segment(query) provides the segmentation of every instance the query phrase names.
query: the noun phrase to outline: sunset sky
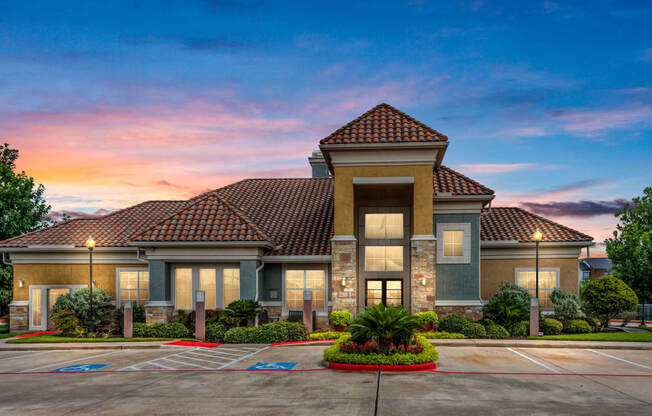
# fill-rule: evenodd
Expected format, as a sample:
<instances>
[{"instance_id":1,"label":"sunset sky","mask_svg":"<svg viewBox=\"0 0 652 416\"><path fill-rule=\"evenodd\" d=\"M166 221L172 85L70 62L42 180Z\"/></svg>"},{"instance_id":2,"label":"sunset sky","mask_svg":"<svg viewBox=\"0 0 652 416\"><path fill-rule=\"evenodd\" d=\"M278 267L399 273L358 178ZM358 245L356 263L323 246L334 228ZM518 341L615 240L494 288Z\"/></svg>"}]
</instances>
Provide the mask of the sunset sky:
<instances>
[{"instance_id":1,"label":"sunset sky","mask_svg":"<svg viewBox=\"0 0 652 416\"><path fill-rule=\"evenodd\" d=\"M281 2L192 0L159 2L29 2L12 0L0 2L0 139L21 150L18 166L46 187L46 198L55 210L89 214L102 213L149 199L180 199L248 177L309 177L307 157L322 137L381 102L387 102L448 136L451 142L444 163L496 190L495 206L521 206L603 240L615 227L613 212L652 183L652 4L616 1L571 2L411 1L399 2Z\"/></svg>"}]
</instances>

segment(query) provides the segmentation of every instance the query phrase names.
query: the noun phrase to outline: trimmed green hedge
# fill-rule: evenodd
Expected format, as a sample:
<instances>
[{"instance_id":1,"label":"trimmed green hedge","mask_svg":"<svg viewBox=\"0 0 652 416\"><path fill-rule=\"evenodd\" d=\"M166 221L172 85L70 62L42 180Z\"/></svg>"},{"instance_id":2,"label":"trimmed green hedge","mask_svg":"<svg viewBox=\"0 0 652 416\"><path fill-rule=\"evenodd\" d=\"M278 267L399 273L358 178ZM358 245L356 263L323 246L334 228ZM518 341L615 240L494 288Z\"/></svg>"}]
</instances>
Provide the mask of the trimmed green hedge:
<instances>
[{"instance_id":1,"label":"trimmed green hedge","mask_svg":"<svg viewBox=\"0 0 652 416\"><path fill-rule=\"evenodd\" d=\"M391 365L408 365L435 362L438 358L438 354L436 350L425 337L420 334L417 335L417 339L423 347L423 351L419 354L405 353L398 353L387 355L375 353L369 354L365 354L347 353L340 351L340 344L350 339L350 334L344 334L336 343L324 351L324 360L328 362L332 362L354 364L368 364Z\"/></svg>"},{"instance_id":2,"label":"trimmed green hedge","mask_svg":"<svg viewBox=\"0 0 652 416\"><path fill-rule=\"evenodd\" d=\"M334 326L345 326L351 323L353 319L353 315L348 311L333 311L329 316L329 323Z\"/></svg>"},{"instance_id":3,"label":"trimmed green hedge","mask_svg":"<svg viewBox=\"0 0 652 416\"><path fill-rule=\"evenodd\" d=\"M323 340L338 339L341 335L345 334L343 332L331 331L326 331L324 332L317 332L313 333L308 336L308 340Z\"/></svg>"},{"instance_id":4,"label":"trimmed green hedge","mask_svg":"<svg viewBox=\"0 0 652 416\"><path fill-rule=\"evenodd\" d=\"M473 338L471 339L480 338L485 338L487 334L485 328L482 324L470 321L465 323L465 324L462 328L461 333L465 335L468 338Z\"/></svg>"},{"instance_id":5,"label":"trimmed green hedge","mask_svg":"<svg viewBox=\"0 0 652 416\"><path fill-rule=\"evenodd\" d=\"M557 335L561 333L563 326L561 322L555 319L551 318L544 318L540 323L540 328L544 335Z\"/></svg>"},{"instance_id":6,"label":"trimmed green hedge","mask_svg":"<svg viewBox=\"0 0 652 416\"><path fill-rule=\"evenodd\" d=\"M419 312L414 315L420 323L421 323L422 327L426 328L427 324L431 324L432 328L436 329L439 322L438 315L433 311L428 311L424 312Z\"/></svg>"},{"instance_id":7,"label":"trimmed green hedge","mask_svg":"<svg viewBox=\"0 0 652 416\"><path fill-rule=\"evenodd\" d=\"M472 323L473 321L468 318L453 313L445 316L439 321L439 325L438 330L451 333L462 333L462 329L466 323Z\"/></svg>"},{"instance_id":8,"label":"trimmed green hedge","mask_svg":"<svg viewBox=\"0 0 652 416\"><path fill-rule=\"evenodd\" d=\"M563 327L563 332L573 334L583 334L592 332L591 326L584 320L570 320L565 323Z\"/></svg>"},{"instance_id":9,"label":"trimmed green hedge","mask_svg":"<svg viewBox=\"0 0 652 416\"><path fill-rule=\"evenodd\" d=\"M450 333L442 331L438 332L425 332L417 334L420 335L428 339L464 339L467 337L460 333Z\"/></svg>"},{"instance_id":10,"label":"trimmed green hedge","mask_svg":"<svg viewBox=\"0 0 652 416\"><path fill-rule=\"evenodd\" d=\"M262 344L268 344L278 342L288 342L306 340L307 336L305 325L299 322L289 322L282 321L265 324L257 327L238 327L229 329L224 335L224 342L229 343L243 344L247 343Z\"/></svg>"},{"instance_id":11,"label":"trimmed green hedge","mask_svg":"<svg viewBox=\"0 0 652 416\"><path fill-rule=\"evenodd\" d=\"M493 339L505 339L509 337L510 333L504 327L493 322L494 321L487 320L485 326L486 338Z\"/></svg>"},{"instance_id":12,"label":"trimmed green hedge","mask_svg":"<svg viewBox=\"0 0 652 416\"><path fill-rule=\"evenodd\" d=\"M512 337L525 337L529 335L530 322L526 321L521 321L519 322L514 324L510 326L509 331Z\"/></svg>"},{"instance_id":13,"label":"trimmed green hedge","mask_svg":"<svg viewBox=\"0 0 652 416\"><path fill-rule=\"evenodd\" d=\"M229 328L225 324L221 323L213 323L207 325L205 331L206 339L212 341L223 342L225 335Z\"/></svg>"},{"instance_id":14,"label":"trimmed green hedge","mask_svg":"<svg viewBox=\"0 0 652 416\"><path fill-rule=\"evenodd\" d=\"M151 325L147 325L143 323L133 323L133 337L138 338L183 338L191 335L190 330L180 323L159 323Z\"/></svg>"}]
</instances>

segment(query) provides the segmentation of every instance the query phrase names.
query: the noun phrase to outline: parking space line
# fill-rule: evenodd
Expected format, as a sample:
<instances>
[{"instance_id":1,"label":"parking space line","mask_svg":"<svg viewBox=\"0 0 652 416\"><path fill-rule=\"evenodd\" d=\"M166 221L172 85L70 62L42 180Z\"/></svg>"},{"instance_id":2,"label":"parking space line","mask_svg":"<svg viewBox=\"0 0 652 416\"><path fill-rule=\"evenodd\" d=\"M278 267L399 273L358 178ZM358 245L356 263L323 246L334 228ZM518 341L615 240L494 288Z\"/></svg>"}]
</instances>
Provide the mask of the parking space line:
<instances>
[{"instance_id":1,"label":"parking space line","mask_svg":"<svg viewBox=\"0 0 652 416\"><path fill-rule=\"evenodd\" d=\"M218 351L211 351L212 354L218 354L222 355L226 354L227 355L234 356L238 357L242 355L240 354L232 353L228 352Z\"/></svg>"},{"instance_id":2,"label":"parking space line","mask_svg":"<svg viewBox=\"0 0 652 416\"><path fill-rule=\"evenodd\" d=\"M224 368L228 366L229 365L235 364L248 358L256 354L269 348L271 347L267 346L257 350L238 359L220 368Z\"/></svg>"},{"instance_id":3,"label":"parking space line","mask_svg":"<svg viewBox=\"0 0 652 416\"><path fill-rule=\"evenodd\" d=\"M28 372L32 372L45 368L76 362L98 357L105 356L122 352L127 351L125 350L121 350L117 351L114 351L106 353L95 355L84 357L78 359L60 362L55 363L46 365L39 367L33 368L28 370L20 371L24 373Z\"/></svg>"},{"instance_id":4,"label":"parking space line","mask_svg":"<svg viewBox=\"0 0 652 416\"><path fill-rule=\"evenodd\" d=\"M514 349L507 347L506 349L542 367L545 368L550 371L559 374L561 374L561 372L538 361L526 355L514 350Z\"/></svg>"},{"instance_id":5,"label":"parking space line","mask_svg":"<svg viewBox=\"0 0 652 416\"><path fill-rule=\"evenodd\" d=\"M167 366L164 365L156 362L149 362L148 364L155 366L157 366L161 368L171 370L175 369L175 368ZM138 369L139 371L139 368L135 368Z\"/></svg>"},{"instance_id":6,"label":"parking space line","mask_svg":"<svg viewBox=\"0 0 652 416\"><path fill-rule=\"evenodd\" d=\"M608 354L594 350L590 349L586 349L586 350L594 353L599 355L627 363L636 366L647 369L652 370L652 367L637 363L624 359Z\"/></svg>"},{"instance_id":7,"label":"parking space line","mask_svg":"<svg viewBox=\"0 0 652 416\"><path fill-rule=\"evenodd\" d=\"M205 369L210 369L212 368L204 366L197 364L184 362L171 359L167 358L163 358L162 360L174 362L178 364L185 365L202 368Z\"/></svg>"},{"instance_id":8,"label":"parking space line","mask_svg":"<svg viewBox=\"0 0 652 416\"><path fill-rule=\"evenodd\" d=\"M192 352L187 352L186 355L190 354L195 355L203 356L204 357L208 357L220 360L229 361L234 361L234 359L227 357L219 356L211 354L205 354L205 353L190 351Z\"/></svg>"},{"instance_id":9,"label":"parking space line","mask_svg":"<svg viewBox=\"0 0 652 416\"><path fill-rule=\"evenodd\" d=\"M219 351L224 353L231 354L239 355L243 353L247 353L252 351L253 350L246 349L242 349L222 348L217 347L219 348L214 351Z\"/></svg>"},{"instance_id":10,"label":"parking space line","mask_svg":"<svg viewBox=\"0 0 652 416\"><path fill-rule=\"evenodd\" d=\"M179 358L195 360L199 361L208 362L214 364L220 364L218 365L226 364L225 362L221 361L215 361L199 358L192 357L187 355L182 355L184 356L180 356Z\"/></svg>"}]
</instances>

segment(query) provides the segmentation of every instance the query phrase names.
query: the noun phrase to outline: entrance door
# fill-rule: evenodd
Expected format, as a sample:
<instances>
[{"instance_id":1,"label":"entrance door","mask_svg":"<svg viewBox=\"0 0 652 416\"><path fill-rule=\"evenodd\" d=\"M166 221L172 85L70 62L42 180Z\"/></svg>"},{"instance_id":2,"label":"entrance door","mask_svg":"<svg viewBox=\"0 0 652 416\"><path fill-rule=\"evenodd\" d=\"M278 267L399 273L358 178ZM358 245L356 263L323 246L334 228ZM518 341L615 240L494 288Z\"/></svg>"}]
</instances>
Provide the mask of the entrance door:
<instances>
[{"instance_id":1,"label":"entrance door","mask_svg":"<svg viewBox=\"0 0 652 416\"><path fill-rule=\"evenodd\" d=\"M386 279L382 280L366 280L366 306L373 306L381 303L387 306L391 305L394 306L398 306L402 305L402 280L395 280Z\"/></svg>"},{"instance_id":2,"label":"entrance door","mask_svg":"<svg viewBox=\"0 0 652 416\"><path fill-rule=\"evenodd\" d=\"M51 310L59 296L70 293L71 289L69 288L51 288L46 290L48 290L47 321L48 330L52 330L55 329L54 323L51 318L52 318Z\"/></svg>"}]
</instances>

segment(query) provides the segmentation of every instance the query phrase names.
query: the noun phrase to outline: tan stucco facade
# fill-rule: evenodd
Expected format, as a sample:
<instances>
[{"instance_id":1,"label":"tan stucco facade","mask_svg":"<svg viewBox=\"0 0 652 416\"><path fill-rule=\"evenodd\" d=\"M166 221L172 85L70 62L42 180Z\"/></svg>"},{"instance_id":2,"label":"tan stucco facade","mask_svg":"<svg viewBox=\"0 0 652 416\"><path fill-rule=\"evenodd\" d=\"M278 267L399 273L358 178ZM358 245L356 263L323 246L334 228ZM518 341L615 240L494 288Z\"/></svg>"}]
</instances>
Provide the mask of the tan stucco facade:
<instances>
[{"instance_id":1,"label":"tan stucco facade","mask_svg":"<svg viewBox=\"0 0 652 416\"><path fill-rule=\"evenodd\" d=\"M421 235L432 235L433 231L433 165L388 166L336 166L334 174L334 234L340 236L349 236L354 235L354 227L355 215L354 208L355 204L353 179L357 177L414 177L413 194L413 201L414 217L412 234Z\"/></svg>"},{"instance_id":2,"label":"tan stucco facade","mask_svg":"<svg viewBox=\"0 0 652 416\"><path fill-rule=\"evenodd\" d=\"M490 298L501 282L505 281L515 283L515 269L520 268L535 268L535 259L481 259L481 293L482 299L486 300ZM560 268L560 288L578 294L578 262L576 258L547 258L539 260L539 268Z\"/></svg>"},{"instance_id":3,"label":"tan stucco facade","mask_svg":"<svg viewBox=\"0 0 652 416\"><path fill-rule=\"evenodd\" d=\"M14 294L13 299L17 301L25 301L29 300L29 293L28 289L30 285L89 285L89 268L88 264L14 264ZM146 269L147 265L141 264L93 264L93 280L95 280L97 287L101 287L111 294L111 297L115 299L116 269L121 268L137 268ZM25 280L22 289L19 285L20 280Z\"/></svg>"}]
</instances>

